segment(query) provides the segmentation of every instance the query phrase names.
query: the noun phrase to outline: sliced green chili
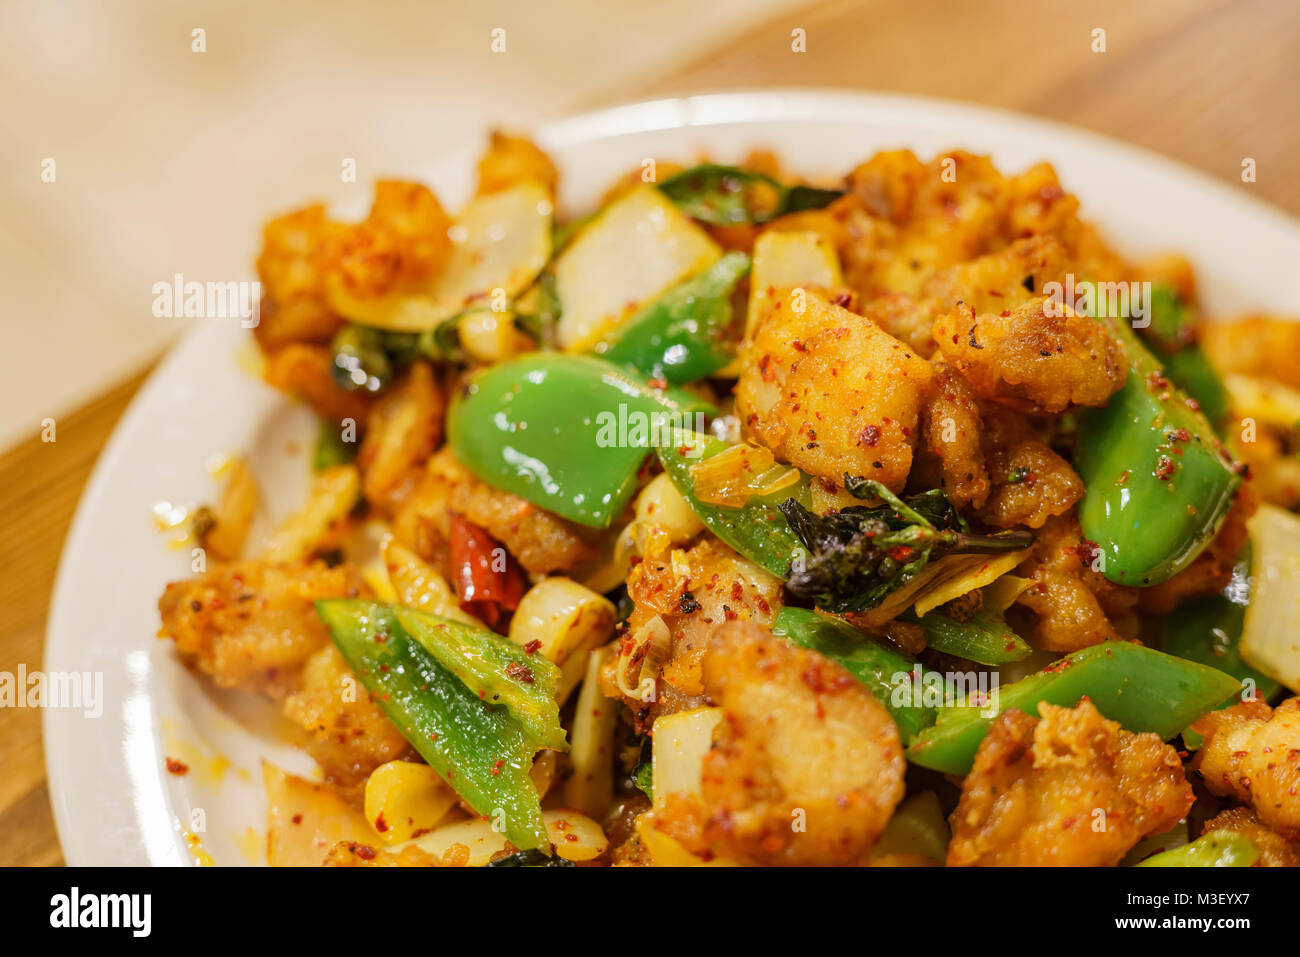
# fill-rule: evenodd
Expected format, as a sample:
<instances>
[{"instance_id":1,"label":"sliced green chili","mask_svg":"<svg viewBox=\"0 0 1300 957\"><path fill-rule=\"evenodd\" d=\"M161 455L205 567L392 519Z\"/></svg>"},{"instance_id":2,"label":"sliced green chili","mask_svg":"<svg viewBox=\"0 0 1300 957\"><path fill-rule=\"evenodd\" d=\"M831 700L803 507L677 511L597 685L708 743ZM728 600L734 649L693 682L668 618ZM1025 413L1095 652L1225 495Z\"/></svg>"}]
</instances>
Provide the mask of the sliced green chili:
<instances>
[{"instance_id":1,"label":"sliced green chili","mask_svg":"<svg viewBox=\"0 0 1300 957\"><path fill-rule=\"evenodd\" d=\"M705 378L724 368L734 358L734 344L725 336L732 321L732 291L749 272L750 260L744 253L731 252L724 255L705 271L679 284L648 305L620 327L614 338L601 353L608 361L628 365L653 378L673 384L683 384Z\"/></svg>"},{"instance_id":2,"label":"sliced green chili","mask_svg":"<svg viewBox=\"0 0 1300 957\"><path fill-rule=\"evenodd\" d=\"M916 620L925 633L927 645L933 650L985 665L994 666L1022 660L1033 650L1008 624L1000 612L980 610L965 621L958 621L937 609Z\"/></svg>"},{"instance_id":3,"label":"sliced green chili","mask_svg":"<svg viewBox=\"0 0 1300 957\"><path fill-rule=\"evenodd\" d=\"M793 560L805 554L805 549L790 527L778 506L792 496L807 504L810 496L806 478L797 485L766 496L755 496L739 508L701 502L695 495L692 466L731 447L728 443L705 434L684 431L676 434L671 442L658 447L658 456L675 488L711 532L742 555L781 578L787 578Z\"/></svg>"},{"instance_id":4,"label":"sliced green chili","mask_svg":"<svg viewBox=\"0 0 1300 957\"><path fill-rule=\"evenodd\" d=\"M1069 655L1035 674L998 689L991 704L997 713L1013 708L1037 717L1040 702L1071 708L1087 696L1104 716L1135 732L1154 732L1166 741L1241 687L1237 680L1221 671L1128 642L1105 642ZM918 765L951 774L968 774L978 747L996 716L989 709L970 705L944 709L933 726L920 733L908 749L908 758Z\"/></svg>"},{"instance_id":5,"label":"sliced green chili","mask_svg":"<svg viewBox=\"0 0 1300 957\"><path fill-rule=\"evenodd\" d=\"M1099 545L1100 572L1117 584L1140 587L1163 582L1190 564L1216 534L1242 478L1203 414L1170 380L1154 356L1141 344L1125 319L1111 323L1111 328L1123 341L1131 364L1125 383L1103 408L1089 408L1080 413L1074 466L1086 487L1077 515L1085 538Z\"/></svg>"},{"instance_id":6,"label":"sliced green chili","mask_svg":"<svg viewBox=\"0 0 1300 957\"><path fill-rule=\"evenodd\" d=\"M509 840L520 849L549 848L549 840L537 792L530 776L535 748L508 710L484 702L403 628L395 611L389 606L365 600L333 599L316 602L316 609L346 661L391 721L426 762L480 815L504 818L504 831Z\"/></svg>"},{"instance_id":7,"label":"sliced green chili","mask_svg":"<svg viewBox=\"0 0 1300 957\"><path fill-rule=\"evenodd\" d=\"M332 467L349 463L355 459L358 448L357 441L347 442L343 440L340 424L327 420L321 420L317 440L313 455L313 470L319 472Z\"/></svg>"},{"instance_id":8,"label":"sliced green chili","mask_svg":"<svg viewBox=\"0 0 1300 957\"><path fill-rule=\"evenodd\" d=\"M1140 862L1136 867L1250 867L1259 859L1259 849L1248 837L1237 833L1219 830L1211 832L1186 845L1156 854Z\"/></svg>"},{"instance_id":9,"label":"sliced green chili","mask_svg":"<svg viewBox=\"0 0 1300 957\"><path fill-rule=\"evenodd\" d=\"M1170 379L1200 404L1200 409L1211 424L1222 425L1230 410L1231 400L1223 381L1195 339L1195 321L1190 309L1171 286L1162 283L1153 285L1148 306L1150 323L1140 334L1163 365Z\"/></svg>"},{"instance_id":10,"label":"sliced green chili","mask_svg":"<svg viewBox=\"0 0 1300 957\"><path fill-rule=\"evenodd\" d=\"M518 722L532 744L539 748L564 750L567 746L555 699L560 669L544 657L526 652L520 645L491 631L409 608L397 607L395 612L403 629L482 700L490 704L504 706Z\"/></svg>"}]
</instances>

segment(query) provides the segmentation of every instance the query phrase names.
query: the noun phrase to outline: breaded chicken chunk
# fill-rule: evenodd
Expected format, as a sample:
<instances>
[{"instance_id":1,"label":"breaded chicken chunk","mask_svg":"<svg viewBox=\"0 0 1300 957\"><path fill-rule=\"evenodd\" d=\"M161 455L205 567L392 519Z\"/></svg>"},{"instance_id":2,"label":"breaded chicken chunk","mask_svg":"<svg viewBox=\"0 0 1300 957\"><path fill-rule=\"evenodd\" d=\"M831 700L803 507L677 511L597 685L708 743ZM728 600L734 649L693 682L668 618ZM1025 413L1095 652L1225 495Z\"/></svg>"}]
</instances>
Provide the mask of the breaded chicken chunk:
<instances>
[{"instance_id":1,"label":"breaded chicken chunk","mask_svg":"<svg viewBox=\"0 0 1300 957\"><path fill-rule=\"evenodd\" d=\"M413 753L401 732L372 700L333 643L322 647L306 661L295 691L284 700L284 715L307 733L306 749L322 767L328 780L346 794L351 788L358 792L347 796L360 799L360 790L371 771L381 765Z\"/></svg>"},{"instance_id":2,"label":"breaded chicken chunk","mask_svg":"<svg viewBox=\"0 0 1300 957\"><path fill-rule=\"evenodd\" d=\"M1300 840L1300 698L1291 697L1274 709L1261 701L1242 703L1230 708L1209 713L1193 724L1192 729L1205 737L1192 766L1212 793L1248 802L1264 824L1289 840Z\"/></svg>"},{"instance_id":3,"label":"breaded chicken chunk","mask_svg":"<svg viewBox=\"0 0 1300 957\"><path fill-rule=\"evenodd\" d=\"M432 191L422 184L395 180L381 180L376 183L374 201L366 220L348 226L334 238L328 256L327 289L336 284L349 295L361 298L372 298L409 289L437 274L446 263L452 248L449 233L451 220Z\"/></svg>"},{"instance_id":4,"label":"breaded chicken chunk","mask_svg":"<svg viewBox=\"0 0 1300 957\"><path fill-rule=\"evenodd\" d=\"M983 427L978 400L970 385L961 374L945 363L934 363L934 391L922 408L922 432L925 449L939 461L943 488L949 499L959 508L969 505L982 508L988 497L990 484L982 442Z\"/></svg>"},{"instance_id":5,"label":"breaded chicken chunk","mask_svg":"<svg viewBox=\"0 0 1300 957\"><path fill-rule=\"evenodd\" d=\"M158 637L174 639L177 649L220 687L260 692L278 700L297 688L300 672L313 653L330 642L327 631L312 605L317 598L358 596L361 592L360 574L351 566L330 567L321 562L281 565L251 561L219 565L197 578L168 584L158 603L163 624Z\"/></svg>"},{"instance_id":6,"label":"breaded chicken chunk","mask_svg":"<svg viewBox=\"0 0 1300 957\"><path fill-rule=\"evenodd\" d=\"M753 340L747 347L743 371L736 389L736 409L749 433L784 460L831 483L842 484L845 473L877 480L897 491L902 489L911 466L921 405L929 391L933 374L931 365L870 320L831 303L811 292L780 290L771 311L757 321Z\"/></svg>"},{"instance_id":7,"label":"breaded chicken chunk","mask_svg":"<svg viewBox=\"0 0 1300 957\"><path fill-rule=\"evenodd\" d=\"M312 604L316 599L356 597L363 593L360 575L352 565L329 567L322 563L276 565L257 561L218 566L196 579L169 584L159 602L162 624L158 637L174 639L177 649L220 687L261 693L281 702L285 715L308 734L307 749L322 767L327 780L348 797L359 801L359 787L374 767L409 753L407 742L366 692L332 643Z\"/></svg>"},{"instance_id":8,"label":"breaded chicken chunk","mask_svg":"<svg viewBox=\"0 0 1300 957\"><path fill-rule=\"evenodd\" d=\"M1041 294L1046 283L1063 281L1067 271L1067 254L1063 245L1050 235L1016 241L997 251L948 268L935 274L923 287L923 294L932 304L936 318L947 313L963 303L973 308L977 314L1000 314L1023 306Z\"/></svg>"},{"instance_id":9,"label":"breaded chicken chunk","mask_svg":"<svg viewBox=\"0 0 1300 957\"><path fill-rule=\"evenodd\" d=\"M653 702L623 695L638 728L648 728L656 717L705 704L702 665L711 632L725 622L740 619L768 627L780 605L781 581L716 539L706 538L689 548L648 554L633 568L627 579L628 594L635 604L628 621L627 636L635 635L646 623L659 616L668 628L671 646L656 675L656 693ZM633 649L624 641L621 653L628 653ZM610 668L618 664L611 655Z\"/></svg>"},{"instance_id":10,"label":"breaded chicken chunk","mask_svg":"<svg viewBox=\"0 0 1300 957\"><path fill-rule=\"evenodd\" d=\"M264 227L262 248L257 261L257 270L265 297L254 335L264 350L271 351L294 342L326 342L344 322L326 302L325 277L329 268L329 249L346 227L328 219L324 205L316 204L273 219Z\"/></svg>"},{"instance_id":11,"label":"breaded chicken chunk","mask_svg":"<svg viewBox=\"0 0 1300 957\"><path fill-rule=\"evenodd\" d=\"M1293 388L1300 388L1300 364L1294 360L1300 352L1300 324L1293 319L1279 316L1253 315L1230 322L1210 322L1200 328L1203 350L1220 371L1275 380Z\"/></svg>"},{"instance_id":12,"label":"breaded chicken chunk","mask_svg":"<svg viewBox=\"0 0 1300 957\"><path fill-rule=\"evenodd\" d=\"M1136 600L1135 590L1113 585L1091 569L1093 548L1085 543L1073 514L1047 521L1035 538L1031 554L1018 573L1030 579L1031 584L1016 600L1037 614L1033 644L1042 649L1065 652L1120 638L1108 613L1125 613Z\"/></svg>"},{"instance_id":13,"label":"breaded chicken chunk","mask_svg":"<svg viewBox=\"0 0 1300 957\"><path fill-rule=\"evenodd\" d=\"M477 479L457 461L450 449L444 448L429 458L424 474L395 516L393 528L396 539L436 566L444 561L451 531L451 514L458 513L502 543L529 573L540 574L571 570L596 557L596 550L578 526L517 496L495 488Z\"/></svg>"},{"instance_id":14,"label":"breaded chicken chunk","mask_svg":"<svg viewBox=\"0 0 1300 957\"><path fill-rule=\"evenodd\" d=\"M951 819L953 833L947 860L948 866L1114 866L1141 838L1168 830L1189 811L1195 799L1175 750L1153 734L1132 734L1102 716L1088 699L1071 709L1040 703L1041 720L1011 708L997 718L978 750L971 773L964 779L961 797Z\"/></svg>"},{"instance_id":15,"label":"breaded chicken chunk","mask_svg":"<svg viewBox=\"0 0 1300 957\"><path fill-rule=\"evenodd\" d=\"M1024 416L992 405L982 417L982 448L987 465L990 491L984 503L978 507L979 518L988 525L1003 528L1022 525L1040 529L1050 518L1068 513L1083 496L1084 484L1069 463L1054 451L1038 436Z\"/></svg>"},{"instance_id":16,"label":"breaded chicken chunk","mask_svg":"<svg viewBox=\"0 0 1300 957\"><path fill-rule=\"evenodd\" d=\"M524 182L534 182L544 187L549 194L554 197L558 180L558 173L550 158L528 138L494 130L491 134L488 150L478 162L478 195L482 196L508 189Z\"/></svg>"},{"instance_id":17,"label":"breaded chicken chunk","mask_svg":"<svg viewBox=\"0 0 1300 957\"><path fill-rule=\"evenodd\" d=\"M722 707L724 713L703 763L701 797L691 802L676 802L666 810L675 820L659 823L692 851L755 865L851 865L864 863L904 792L905 763L896 725L884 707L842 667L816 653L790 645L752 622L732 621L713 631L703 662L703 686L710 700Z\"/></svg>"},{"instance_id":18,"label":"breaded chicken chunk","mask_svg":"<svg viewBox=\"0 0 1300 957\"><path fill-rule=\"evenodd\" d=\"M1051 309L1047 298L1040 296L1008 310L980 313L970 304L962 302L934 323L933 337L945 359L967 377L981 398L1002 401L1026 411L1060 412L1073 405L1100 406L1123 384L1127 373L1124 348L1096 319L1074 313L1067 303Z\"/></svg>"}]
</instances>

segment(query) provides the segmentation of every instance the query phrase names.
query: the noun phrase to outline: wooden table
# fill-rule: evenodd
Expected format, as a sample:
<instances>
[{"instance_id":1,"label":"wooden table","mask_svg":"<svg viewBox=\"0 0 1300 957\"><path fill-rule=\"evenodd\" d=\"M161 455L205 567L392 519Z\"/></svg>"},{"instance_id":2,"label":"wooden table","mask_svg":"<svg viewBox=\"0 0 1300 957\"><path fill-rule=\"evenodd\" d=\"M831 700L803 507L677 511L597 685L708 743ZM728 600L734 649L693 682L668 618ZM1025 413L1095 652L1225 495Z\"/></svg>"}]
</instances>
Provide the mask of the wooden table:
<instances>
[{"instance_id":1,"label":"wooden table","mask_svg":"<svg viewBox=\"0 0 1300 957\"><path fill-rule=\"evenodd\" d=\"M1215 175L1295 214L1300 214L1300 171L1291 158L1300 155L1300 126L1293 117L1300 86L1300 17L1291 0L1163 0L1029 3L1022 0L832 0L719 39L716 52L661 77L649 77L635 87L602 92L589 106L651 96L762 86L816 86L904 91L996 105L1063 120L1150 148ZM0 670L39 667L49 597L61 545L84 482L111 429L143 377L136 377L59 423L57 444L42 444L37 437L0 456ZM37 712L14 708L0 715L0 864L55 864L62 860L49 809ZM1259 181L1248 186L1239 182L1243 157L1256 160ZM805 32L807 53L791 52L791 31ZM1106 30L1106 53L1092 52L1094 28Z\"/></svg>"}]
</instances>

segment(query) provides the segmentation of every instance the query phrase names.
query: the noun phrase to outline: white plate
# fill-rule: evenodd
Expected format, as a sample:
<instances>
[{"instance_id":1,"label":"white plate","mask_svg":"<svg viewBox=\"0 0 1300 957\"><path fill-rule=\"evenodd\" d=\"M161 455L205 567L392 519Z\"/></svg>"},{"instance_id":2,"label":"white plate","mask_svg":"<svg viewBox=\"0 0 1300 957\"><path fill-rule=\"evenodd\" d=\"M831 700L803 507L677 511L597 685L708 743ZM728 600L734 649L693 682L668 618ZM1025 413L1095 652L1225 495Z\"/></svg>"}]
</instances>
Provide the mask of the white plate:
<instances>
[{"instance_id":1,"label":"white plate","mask_svg":"<svg viewBox=\"0 0 1300 957\"><path fill-rule=\"evenodd\" d=\"M301 771L312 767L304 755L276 740L274 709L245 695L220 693L178 663L169 644L157 640L157 599L166 582L188 576L189 553L168 548L150 513L157 501L192 503L213 499L219 488L207 467L215 454L241 452L250 455L271 511L282 513L305 492L313 417L243 372L236 359L248 336L235 321L209 320L193 330L158 368L132 403L95 468L65 546L51 610L45 666L46 672L103 672L104 710L96 719L68 709L45 712L45 742L51 796L65 856L74 865L195 863L186 832L200 832L202 847L221 865L258 862L265 806L258 768L263 755ZM631 105L561 121L536 132L563 170L563 204L572 211L591 204L613 178L647 159L690 160L702 149L723 162L759 145L774 148L792 168L812 174L839 174L880 148L909 147L924 157L955 146L990 154L1003 171L1017 171L1045 158L1055 164L1065 187L1081 197L1086 217L1100 221L1113 243L1128 254L1179 249L1197 264L1208 309L1228 314L1261 307L1295 312L1295 270L1300 261L1300 225L1249 196L1249 185L1233 188L1145 152L1057 124L981 108L900 96L805 91L720 94ZM443 199L454 204L469 195L476 143L428 167L428 178ZM178 777L163 770L167 755L190 759L191 773Z\"/></svg>"}]
</instances>

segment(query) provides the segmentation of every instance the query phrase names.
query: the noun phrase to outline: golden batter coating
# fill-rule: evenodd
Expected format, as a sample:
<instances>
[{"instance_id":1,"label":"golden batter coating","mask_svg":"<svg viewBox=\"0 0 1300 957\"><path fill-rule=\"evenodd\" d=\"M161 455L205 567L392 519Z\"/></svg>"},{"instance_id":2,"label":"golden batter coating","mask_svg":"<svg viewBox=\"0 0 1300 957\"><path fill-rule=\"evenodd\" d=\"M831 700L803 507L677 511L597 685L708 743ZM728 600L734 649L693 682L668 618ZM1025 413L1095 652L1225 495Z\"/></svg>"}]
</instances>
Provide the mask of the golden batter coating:
<instances>
[{"instance_id":1,"label":"golden batter coating","mask_svg":"<svg viewBox=\"0 0 1300 957\"><path fill-rule=\"evenodd\" d=\"M491 133L488 151L481 158L478 165L478 195L485 195L506 190L525 182L534 182L542 186L554 198L559 175L551 159L529 139L497 130Z\"/></svg>"},{"instance_id":2,"label":"golden batter coating","mask_svg":"<svg viewBox=\"0 0 1300 957\"><path fill-rule=\"evenodd\" d=\"M1038 533L1029 558L1018 571L1032 582L1016 600L1036 613L1037 620L1033 639L1037 647L1053 651L1068 652L1120 637L1102 605L1097 592L1109 588L1100 575L1091 572L1092 550L1084 545L1076 518L1070 515L1049 520Z\"/></svg>"},{"instance_id":3,"label":"golden batter coating","mask_svg":"<svg viewBox=\"0 0 1300 957\"><path fill-rule=\"evenodd\" d=\"M744 368L736 389L736 409L750 434L786 461L837 486L847 473L877 480L896 491L901 490L910 472L921 404L928 394L933 374L930 364L868 319L803 291L780 291L770 313L760 319L745 354Z\"/></svg>"},{"instance_id":4,"label":"golden batter coating","mask_svg":"<svg viewBox=\"0 0 1300 957\"><path fill-rule=\"evenodd\" d=\"M596 550L578 526L513 494L491 487L468 472L455 458L446 447L429 458L424 473L401 504L392 522L396 539L439 568L446 563L452 513L460 514L501 542L527 572L538 574L572 570L596 557Z\"/></svg>"},{"instance_id":5,"label":"golden batter coating","mask_svg":"<svg viewBox=\"0 0 1300 957\"><path fill-rule=\"evenodd\" d=\"M1189 811L1195 799L1176 751L1153 734L1132 734L1102 716L1088 699L1071 709L1040 703L1041 720L1011 708L997 718L978 750L973 769L965 779L959 803L951 818L953 837L948 850L948 866L1114 866L1141 838L1168 830Z\"/></svg>"},{"instance_id":6,"label":"golden batter coating","mask_svg":"<svg viewBox=\"0 0 1300 957\"><path fill-rule=\"evenodd\" d=\"M319 598L359 596L363 587L358 572L349 565L330 567L321 562L284 565L247 561L216 566L199 577L169 584L158 602L162 623L159 637L173 639L178 650L220 687L254 691L279 699L296 689L300 674L309 657L329 642L328 634L312 603Z\"/></svg>"},{"instance_id":7,"label":"golden batter coating","mask_svg":"<svg viewBox=\"0 0 1300 957\"><path fill-rule=\"evenodd\" d=\"M978 401L970 385L961 374L946 364L934 363L934 391L922 409L922 432L925 449L937 459L940 465L943 488L950 500L959 508L972 505L980 509L988 499L990 484L982 440L983 425Z\"/></svg>"},{"instance_id":8,"label":"golden batter coating","mask_svg":"<svg viewBox=\"0 0 1300 957\"><path fill-rule=\"evenodd\" d=\"M1193 724L1192 729L1205 737L1192 766L1212 793L1248 802L1264 824L1289 840L1300 840L1300 699L1292 696L1273 709L1261 701L1243 703L1206 715Z\"/></svg>"},{"instance_id":9,"label":"golden batter coating","mask_svg":"<svg viewBox=\"0 0 1300 957\"><path fill-rule=\"evenodd\" d=\"M1050 448L1035 432L1025 417L992 405L984 414L982 422L983 451L987 462L990 491L984 504L976 509L981 521L996 527L1007 528L1019 525L1040 529L1048 519L1068 513L1084 494L1083 483L1068 462Z\"/></svg>"},{"instance_id":10,"label":"golden batter coating","mask_svg":"<svg viewBox=\"0 0 1300 957\"><path fill-rule=\"evenodd\" d=\"M714 855L747 864L801 866L864 864L904 792L904 759L897 728L885 708L841 666L815 653L791 645L752 622L734 621L713 631L703 662L703 685L708 698L725 709L710 751L704 757L701 798L669 804L662 814L655 812L657 823L695 853Z\"/></svg>"},{"instance_id":11,"label":"golden batter coating","mask_svg":"<svg viewBox=\"0 0 1300 957\"><path fill-rule=\"evenodd\" d=\"M325 278L330 266L329 251L345 227L328 219L324 205L316 204L269 221L263 230L263 246L256 263L265 298L254 334L262 349L273 350L293 342L306 341L326 342L344 322L326 302Z\"/></svg>"},{"instance_id":12,"label":"golden batter coating","mask_svg":"<svg viewBox=\"0 0 1300 957\"><path fill-rule=\"evenodd\" d=\"M334 238L329 253L330 273L351 296L373 298L409 289L437 274L446 262L451 252L451 242L448 231L452 221L430 189L421 184L394 180L377 181L375 198L368 216L362 222L348 226Z\"/></svg>"},{"instance_id":13,"label":"golden batter coating","mask_svg":"<svg viewBox=\"0 0 1300 957\"><path fill-rule=\"evenodd\" d=\"M1040 296L1001 313L978 313L973 305L961 303L934 323L933 336L945 359L966 375L981 398L1001 401L1025 411L1060 412L1073 405L1100 406L1122 385L1128 371L1123 346L1094 318L1076 314L1068 304L1051 305L1047 297Z\"/></svg>"},{"instance_id":14,"label":"golden batter coating","mask_svg":"<svg viewBox=\"0 0 1300 957\"><path fill-rule=\"evenodd\" d=\"M651 702L623 695L637 727L648 729L656 717L705 704L701 664L714 629L737 618L768 627L780 606L781 586L779 580L715 539L702 539L688 549L648 554L632 570L627 580L628 594L635 604L628 621L627 635L632 635L657 616L666 624L672 645L656 676L656 698Z\"/></svg>"}]
</instances>

